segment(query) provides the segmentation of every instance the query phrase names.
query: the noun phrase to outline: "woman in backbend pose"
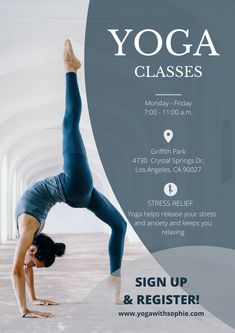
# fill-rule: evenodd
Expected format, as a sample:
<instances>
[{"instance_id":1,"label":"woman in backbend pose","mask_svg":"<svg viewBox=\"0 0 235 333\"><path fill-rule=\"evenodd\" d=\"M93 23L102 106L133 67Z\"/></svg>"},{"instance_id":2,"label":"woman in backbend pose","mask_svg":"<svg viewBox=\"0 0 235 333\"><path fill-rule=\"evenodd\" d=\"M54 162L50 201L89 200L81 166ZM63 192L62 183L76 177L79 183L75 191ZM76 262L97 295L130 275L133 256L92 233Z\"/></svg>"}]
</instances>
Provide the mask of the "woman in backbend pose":
<instances>
[{"instance_id":1,"label":"woman in backbend pose","mask_svg":"<svg viewBox=\"0 0 235 333\"><path fill-rule=\"evenodd\" d=\"M26 283L33 303L43 305L58 304L52 301L39 299L36 298L34 289L33 266L39 268L44 267L48 267L53 264L55 257L63 255L65 251L65 244L61 243L55 243L52 239L41 232L43 228L49 210L58 202L64 202L73 207L85 207L90 210L99 218L111 227L111 235L109 243L110 271L112 276L116 276L120 275L120 271L124 245L124 241L126 230L126 222L122 216L112 204L100 193L93 186L92 176L89 167L86 152L79 128L79 124L81 113L81 99L78 86L76 73L81 65L78 59L75 57L70 40L66 39L64 49L64 60L66 75L66 108L63 123L63 147L64 171L58 175L50 177L36 183L25 192L18 203L16 211L17 226L19 234L19 239L16 248L12 270L12 280L18 304L22 317L52 317L51 313L29 310L26 303Z\"/></svg>"}]
</instances>

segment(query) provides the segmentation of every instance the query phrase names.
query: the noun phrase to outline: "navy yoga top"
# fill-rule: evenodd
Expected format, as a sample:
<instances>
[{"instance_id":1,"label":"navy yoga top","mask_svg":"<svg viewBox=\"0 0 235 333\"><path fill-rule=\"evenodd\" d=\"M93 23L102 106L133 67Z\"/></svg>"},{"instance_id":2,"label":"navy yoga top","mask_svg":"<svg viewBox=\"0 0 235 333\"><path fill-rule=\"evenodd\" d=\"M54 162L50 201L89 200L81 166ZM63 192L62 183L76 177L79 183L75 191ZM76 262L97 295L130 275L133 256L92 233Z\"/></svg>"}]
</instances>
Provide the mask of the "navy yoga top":
<instances>
[{"instance_id":1,"label":"navy yoga top","mask_svg":"<svg viewBox=\"0 0 235 333\"><path fill-rule=\"evenodd\" d=\"M16 208L16 215L18 238L19 236L18 223L18 219L21 214L25 213L30 215L36 218L40 224L40 227L35 235L35 238L41 232L43 228L48 214L51 208L58 202L66 202L66 200L61 187L60 175L49 177L37 182L32 186L27 189L22 196L19 201Z\"/></svg>"}]
</instances>

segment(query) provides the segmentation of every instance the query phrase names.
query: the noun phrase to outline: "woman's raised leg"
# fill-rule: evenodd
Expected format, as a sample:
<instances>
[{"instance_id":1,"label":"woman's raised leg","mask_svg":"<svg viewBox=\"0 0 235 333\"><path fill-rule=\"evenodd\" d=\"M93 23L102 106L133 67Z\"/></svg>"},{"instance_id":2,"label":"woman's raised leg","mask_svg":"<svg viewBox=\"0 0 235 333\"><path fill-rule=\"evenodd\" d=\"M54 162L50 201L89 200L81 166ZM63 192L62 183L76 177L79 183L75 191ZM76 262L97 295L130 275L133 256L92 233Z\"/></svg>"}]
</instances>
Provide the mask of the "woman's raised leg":
<instances>
[{"instance_id":1,"label":"woman's raised leg","mask_svg":"<svg viewBox=\"0 0 235 333\"><path fill-rule=\"evenodd\" d=\"M81 65L79 60L74 55L71 43L69 39L66 39L64 47L64 61L66 76L66 91L65 102L66 106L65 111L63 122L63 154L82 154L86 155L85 148L82 139L79 128L79 124L81 115L82 105L78 84L77 79L77 71Z\"/></svg>"},{"instance_id":2,"label":"woman's raised leg","mask_svg":"<svg viewBox=\"0 0 235 333\"><path fill-rule=\"evenodd\" d=\"M77 79L77 71L80 66L79 60L75 57L70 40L66 40L64 50L64 60L66 75L66 105L63 123L63 147L64 169L64 173L66 176L62 185L67 199L69 201L79 206L78 204L84 205L87 201L93 186L92 176L90 171L85 148L79 128L79 124L81 115L82 104Z\"/></svg>"},{"instance_id":3,"label":"woman's raised leg","mask_svg":"<svg viewBox=\"0 0 235 333\"><path fill-rule=\"evenodd\" d=\"M82 105L77 80L77 74L74 72L66 72L66 107L63 122L63 154L82 154L86 155L86 151L83 142L79 128L79 124L81 115Z\"/></svg>"}]
</instances>

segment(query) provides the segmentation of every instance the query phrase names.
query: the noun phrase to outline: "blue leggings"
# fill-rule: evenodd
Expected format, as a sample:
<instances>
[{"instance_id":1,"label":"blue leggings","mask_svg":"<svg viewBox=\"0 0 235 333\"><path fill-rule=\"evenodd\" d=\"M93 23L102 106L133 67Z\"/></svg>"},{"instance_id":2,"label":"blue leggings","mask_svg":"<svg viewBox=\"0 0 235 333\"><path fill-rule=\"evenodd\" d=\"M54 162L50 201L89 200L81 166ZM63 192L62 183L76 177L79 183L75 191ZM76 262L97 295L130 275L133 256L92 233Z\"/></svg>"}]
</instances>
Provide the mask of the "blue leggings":
<instances>
[{"instance_id":1,"label":"blue leggings","mask_svg":"<svg viewBox=\"0 0 235 333\"><path fill-rule=\"evenodd\" d=\"M81 115L81 99L78 86L76 73L71 72L66 74L66 108L63 123L63 147L64 169L63 177L60 178L63 191L66 199L66 203L73 207L85 207L91 211L104 222L110 226L111 230L111 236L109 242L110 272L114 275L119 275L123 253L125 236L127 224L123 217L114 206L110 203L108 199L94 188L90 169L88 163L86 152L79 128L79 123Z\"/></svg>"}]
</instances>

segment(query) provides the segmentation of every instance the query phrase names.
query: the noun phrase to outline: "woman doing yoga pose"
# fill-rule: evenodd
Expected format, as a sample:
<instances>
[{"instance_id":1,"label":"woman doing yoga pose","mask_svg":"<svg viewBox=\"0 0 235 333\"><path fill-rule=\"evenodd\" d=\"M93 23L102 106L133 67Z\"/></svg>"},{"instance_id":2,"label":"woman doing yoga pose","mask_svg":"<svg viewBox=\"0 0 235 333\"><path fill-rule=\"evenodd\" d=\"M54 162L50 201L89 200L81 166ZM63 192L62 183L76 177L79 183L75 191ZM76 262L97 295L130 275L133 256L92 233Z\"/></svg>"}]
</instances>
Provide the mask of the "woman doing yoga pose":
<instances>
[{"instance_id":1,"label":"woman doing yoga pose","mask_svg":"<svg viewBox=\"0 0 235 333\"><path fill-rule=\"evenodd\" d=\"M43 228L49 210L58 202L64 202L73 207L85 207L90 210L99 218L111 227L111 234L109 242L110 271L111 275L120 275L121 262L123 254L125 233L126 233L126 222L122 216L112 204L99 192L93 186L92 176L89 167L86 152L79 128L79 123L81 115L81 99L78 86L76 73L80 66L79 60L75 57L70 40L66 40L64 48L64 60L66 75L66 108L63 123L63 146L64 172L52 177L49 177L36 183L32 186L24 193L19 202L16 209L16 216L19 239L16 248L12 270L12 280L21 315L24 317L49 317L53 315L47 312L31 311L27 308L26 299L25 284L27 285L33 303L43 305L58 304L52 301L37 299L35 295L33 279L33 266L39 268L44 267L48 267L53 264L55 257L63 255L65 251L65 244L61 243L55 243L52 239L41 232Z\"/></svg>"}]
</instances>

